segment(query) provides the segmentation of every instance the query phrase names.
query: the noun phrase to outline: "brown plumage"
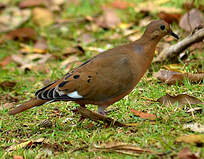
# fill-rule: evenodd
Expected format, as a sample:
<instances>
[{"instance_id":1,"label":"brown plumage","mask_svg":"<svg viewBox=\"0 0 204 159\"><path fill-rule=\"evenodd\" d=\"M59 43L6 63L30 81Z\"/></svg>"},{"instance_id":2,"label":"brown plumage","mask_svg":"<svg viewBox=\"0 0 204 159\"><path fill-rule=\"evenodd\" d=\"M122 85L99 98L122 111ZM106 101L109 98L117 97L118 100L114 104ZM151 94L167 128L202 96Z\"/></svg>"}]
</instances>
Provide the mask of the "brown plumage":
<instances>
[{"instance_id":1,"label":"brown plumage","mask_svg":"<svg viewBox=\"0 0 204 159\"><path fill-rule=\"evenodd\" d=\"M131 92L136 85L144 74L150 65L152 61L155 50L157 44L165 35L170 34L177 38L179 37L172 32L169 26L165 21L161 20L157 20L150 23L147 27L146 31L140 39L128 44L123 45L106 51L90 59L83 64L77 68L68 73L61 79L47 86L36 92L36 97L12 110L8 113L13 115L19 113L35 106L38 106L49 102L64 101L73 101L77 103L81 106L85 106L85 104L93 104L98 105L98 112L104 115L104 109L108 106L114 103L122 98Z\"/></svg>"}]
</instances>

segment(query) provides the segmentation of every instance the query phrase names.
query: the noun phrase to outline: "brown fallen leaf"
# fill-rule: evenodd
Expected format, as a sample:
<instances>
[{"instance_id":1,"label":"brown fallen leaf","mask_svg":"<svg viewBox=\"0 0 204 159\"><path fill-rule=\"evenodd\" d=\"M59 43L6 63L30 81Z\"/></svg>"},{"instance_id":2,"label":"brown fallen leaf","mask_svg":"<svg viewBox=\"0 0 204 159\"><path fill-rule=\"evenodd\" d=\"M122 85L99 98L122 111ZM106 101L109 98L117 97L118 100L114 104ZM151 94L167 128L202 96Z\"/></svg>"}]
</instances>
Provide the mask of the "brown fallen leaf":
<instances>
[{"instance_id":1,"label":"brown fallen leaf","mask_svg":"<svg viewBox=\"0 0 204 159\"><path fill-rule=\"evenodd\" d=\"M132 3L128 2L124 0L113 0L115 1L111 2L110 6L111 4L111 7L119 9L127 9L128 7L132 7L135 5Z\"/></svg>"},{"instance_id":2,"label":"brown fallen leaf","mask_svg":"<svg viewBox=\"0 0 204 159\"><path fill-rule=\"evenodd\" d=\"M179 105L192 104L204 104L204 103L195 97L187 95L188 94L181 94L174 96L172 96L168 94L167 94L163 96L158 99L157 101L161 103L159 104L168 105L173 105L178 102Z\"/></svg>"},{"instance_id":3,"label":"brown fallen leaf","mask_svg":"<svg viewBox=\"0 0 204 159\"><path fill-rule=\"evenodd\" d=\"M0 83L0 87L5 90L7 89L11 89L16 86L17 83L12 81L5 81Z\"/></svg>"},{"instance_id":4,"label":"brown fallen leaf","mask_svg":"<svg viewBox=\"0 0 204 159\"><path fill-rule=\"evenodd\" d=\"M190 151L190 148L186 147L184 148L177 154L177 158L180 159L199 159L197 156Z\"/></svg>"},{"instance_id":5,"label":"brown fallen leaf","mask_svg":"<svg viewBox=\"0 0 204 159\"><path fill-rule=\"evenodd\" d=\"M65 72L68 72L75 67L80 65L81 64L83 63L81 62L80 62L78 57L74 55L70 56L65 60L62 62L60 67L65 69Z\"/></svg>"},{"instance_id":6,"label":"brown fallen leaf","mask_svg":"<svg viewBox=\"0 0 204 159\"><path fill-rule=\"evenodd\" d=\"M52 12L48 9L44 8L34 8L32 12L33 18L33 22L37 25L41 27L43 27L51 25L54 21L54 16Z\"/></svg>"},{"instance_id":7,"label":"brown fallen leaf","mask_svg":"<svg viewBox=\"0 0 204 159\"><path fill-rule=\"evenodd\" d=\"M140 111L135 111L137 110L130 108L132 109L130 109L133 114L140 117L140 118L152 120L156 120L157 116L156 118L156 115L142 112Z\"/></svg>"},{"instance_id":8,"label":"brown fallen leaf","mask_svg":"<svg viewBox=\"0 0 204 159\"><path fill-rule=\"evenodd\" d=\"M48 45L46 39L42 37L40 37L36 42L34 45L34 48L42 50L47 50L48 49Z\"/></svg>"},{"instance_id":9,"label":"brown fallen leaf","mask_svg":"<svg viewBox=\"0 0 204 159\"><path fill-rule=\"evenodd\" d=\"M160 71L153 74L153 76L157 78L163 82L164 82L168 84L175 84L176 82L181 83L186 77L189 81L194 82L199 82L203 80L204 78L204 73L199 73L195 74L191 73L184 73L172 71L161 69L160 70Z\"/></svg>"},{"instance_id":10,"label":"brown fallen leaf","mask_svg":"<svg viewBox=\"0 0 204 159\"><path fill-rule=\"evenodd\" d=\"M162 12L159 12L158 16L160 17L158 18L165 20L167 23L172 24L174 22L179 23L179 22L181 15L180 13L168 13L164 11L160 11Z\"/></svg>"},{"instance_id":11,"label":"brown fallen leaf","mask_svg":"<svg viewBox=\"0 0 204 159\"><path fill-rule=\"evenodd\" d=\"M5 94L0 96L0 101L3 103L10 102L8 103L17 102L19 101L19 98L15 97L12 96L8 94Z\"/></svg>"},{"instance_id":12,"label":"brown fallen leaf","mask_svg":"<svg viewBox=\"0 0 204 159\"><path fill-rule=\"evenodd\" d=\"M103 28L107 29L111 29L116 27L117 26L121 23L119 16L116 14L115 10L114 10L110 8L106 8L103 10L103 14L99 17L96 17L95 22L96 20L96 24Z\"/></svg>"},{"instance_id":13,"label":"brown fallen leaf","mask_svg":"<svg viewBox=\"0 0 204 159\"><path fill-rule=\"evenodd\" d=\"M15 105L14 103L4 103L6 104L1 104L0 109L0 110L13 108Z\"/></svg>"},{"instance_id":14,"label":"brown fallen leaf","mask_svg":"<svg viewBox=\"0 0 204 159\"><path fill-rule=\"evenodd\" d=\"M65 48L63 51L63 57L67 57L73 54L82 55L84 55L85 51L82 46L78 45L77 46Z\"/></svg>"},{"instance_id":15,"label":"brown fallen leaf","mask_svg":"<svg viewBox=\"0 0 204 159\"><path fill-rule=\"evenodd\" d=\"M31 11L27 9L20 10L19 8L15 7L7 7L2 13L1 11L0 20L0 32L4 32L12 30L18 27L28 20L31 16Z\"/></svg>"},{"instance_id":16,"label":"brown fallen leaf","mask_svg":"<svg viewBox=\"0 0 204 159\"><path fill-rule=\"evenodd\" d=\"M0 3L0 10L5 8L6 6L7 5L1 2Z\"/></svg>"},{"instance_id":17,"label":"brown fallen leaf","mask_svg":"<svg viewBox=\"0 0 204 159\"><path fill-rule=\"evenodd\" d=\"M183 142L191 144L204 144L204 134L197 135L191 134L193 135L186 135L178 137L176 139L177 142Z\"/></svg>"},{"instance_id":18,"label":"brown fallen leaf","mask_svg":"<svg viewBox=\"0 0 204 159\"><path fill-rule=\"evenodd\" d=\"M9 32L4 36L5 40L17 40L15 39L20 40L36 40L37 36L37 34L33 28L19 28L17 29L16 29L12 31Z\"/></svg>"},{"instance_id":19,"label":"brown fallen leaf","mask_svg":"<svg viewBox=\"0 0 204 159\"><path fill-rule=\"evenodd\" d=\"M19 7L22 8L35 7L44 5L45 4L45 0L22 0L21 2L20 0Z\"/></svg>"},{"instance_id":20,"label":"brown fallen leaf","mask_svg":"<svg viewBox=\"0 0 204 159\"><path fill-rule=\"evenodd\" d=\"M90 152L95 152L99 151L108 152L116 152L126 154L132 155L136 155L144 153L151 154L159 154L151 150L147 149L143 149L134 145L123 143L104 143L106 144L102 144L98 146L99 145L94 145L91 147L89 149Z\"/></svg>"},{"instance_id":21,"label":"brown fallen leaf","mask_svg":"<svg viewBox=\"0 0 204 159\"><path fill-rule=\"evenodd\" d=\"M184 127L185 129L188 128L193 131L196 132L204 132L204 125L197 123L187 123L189 124L185 124Z\"/></svg>"},{"instance_id":22,"label":"brown fallen leaf","mask_svg":"<svg viewBox=\"0 0 204 159\"><path fill-rule=\"evenodd\" d=\"M10 146L7 150L7 152L11 151L15 151L15 150L24 148L28 146L29 147L31 147L31 145L36 144L42 143L45 139L46 138L38 138L40 139L31 140L24 142L23 142L19 144Z\"/></svg>"},{"instance_id":23,"label":"brown fallen leaf","mask_svg":"<svg viewBox=\"0 0 204 159\"><path fill-rule=\"evenodd\" d=\"M189 31L190 32L194 30L195 28L204 23L204 19L203 21L204 17L203 14L197 9L193 8L195 9L190 10L190 11L183 15L179 23L180 27L186 31Z\"/></svg>"},{"instance_id":24,"label":"brown fallen leaf","mask_svg":"<svg viewBox=\"0 0 204 159\"><path fill-rule=\"evenodd\" d=\"M0 63L0 66L3 67L4 67L10 63L11 61L11 56L9 56L5 57Z\"/></svg>"},{"instance_id":25,"label":"brown fallen leaf","mask_svg":"<svg viewBox=\"0 0 204 159\"><path fill-rule=\"evenodd\" d=\"M23 156L19 156L15 155L14 154L13 159L24 159Z\"/></svg>"},{"instance_id":26,"label":"brown fallen leaf","mask_svg":"<svg viewBox=\"0 0 204 159\"><path fill-rule=\"evenodd\" d=\"M33 47L29 45L24 44L20 44L21 48L19 51L22 53L33 53L44 54L48 52L48 50L46 48L44 49Z\"/></svg>"},{"instance_id":27,"label":"brown fallen leaf","mask_svg":"<svg viewBox=\"0 0 204 159\"><path fill-rule=\"evenodd\" d=\"M96 39L92 37L89 33L84 33L80 35L78 39L79 42L81 42L86 45L95 41Z\"/></svg>"},{"instance_id":28,"label":"brown fallen leaf","mask_svg":"<svg viewBox=\"0 0 204 159\"><path fill-rule=\"evenodd\" d=\"M25 70L27 69L32 70L32 68L38 65L40 65L42 68L43 63L44 65L46 61L50 58L51 58L51 55L47 53L48 54L30 54L22 55L20 54L16 55L12 55L11 57L13 61L17 63L20 67L21 69Z\"/></svg>"}]
</instances>

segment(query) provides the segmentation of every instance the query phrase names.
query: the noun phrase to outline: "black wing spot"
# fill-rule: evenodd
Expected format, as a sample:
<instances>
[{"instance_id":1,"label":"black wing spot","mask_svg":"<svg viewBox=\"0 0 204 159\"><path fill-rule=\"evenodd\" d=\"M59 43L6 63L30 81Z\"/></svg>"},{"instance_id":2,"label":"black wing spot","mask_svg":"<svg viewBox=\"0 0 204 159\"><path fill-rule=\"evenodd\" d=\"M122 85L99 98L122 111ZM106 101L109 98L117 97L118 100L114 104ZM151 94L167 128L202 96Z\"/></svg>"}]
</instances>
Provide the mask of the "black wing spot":
<instances>
[{"instance_id":1,"label":"black wing spot","mask_svg":"<svg viewBox=\"0 0 204 159\"><path fill-rule=\"evenodd\" d=\"M69 82L70 81L64 81L62 82L57 86L62 87L65 85L65 84Z\"/></svg>"},{"instance_id":2,"label":"black wing spot","mask_svg":"<svg viewBox=\"0 0 204 159\"><path fill-rule=\"evenodd\" d=\"M81 76L79 75L74 75L73 78L75 79L77 79Z\"/></svg>"},{"instance_id":3,"label":"black wing spot","mask_svg":"<svg viewBox=\"0 0 204 159\"><path fill-rule=\"evenodd\" d=\"M88 78L92 78L93 77L89 75Z\"/></svg>"}]
</instances>

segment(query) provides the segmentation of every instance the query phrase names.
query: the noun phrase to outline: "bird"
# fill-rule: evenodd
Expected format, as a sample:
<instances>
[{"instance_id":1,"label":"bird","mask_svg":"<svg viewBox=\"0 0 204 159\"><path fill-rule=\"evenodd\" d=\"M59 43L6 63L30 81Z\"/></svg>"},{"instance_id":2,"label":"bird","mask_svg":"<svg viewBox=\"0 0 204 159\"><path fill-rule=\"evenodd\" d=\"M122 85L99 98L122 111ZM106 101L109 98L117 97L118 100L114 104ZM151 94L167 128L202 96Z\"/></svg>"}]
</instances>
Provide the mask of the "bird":
<instances>
[{"instance_id":1,"label":"bird","mask_svg":"<svg viewBox=\"0 0 204 159\"><path fill-rule=\"evenodd\" d=\"M179 39L178 35L173 32L168 23L163 20L152 20L147 26L142 36L138 40L110 49L99 54L91 58L63 76L61 79L57 80L42 88L35 93L35 97L24 103L9 111L8 114L13 115L20 113L28 109L46 104L55 102L60 101L72 101L76 103L81 107L86 107L87 103L88 104L98 105L98 113L102 115L106 115L105 110L107 107L118 101L130 93L135 87L149 67L153 59L155 49L158 43L163 37L167 35L171 35L177 39Z\"/></svg>"}]
</instances>

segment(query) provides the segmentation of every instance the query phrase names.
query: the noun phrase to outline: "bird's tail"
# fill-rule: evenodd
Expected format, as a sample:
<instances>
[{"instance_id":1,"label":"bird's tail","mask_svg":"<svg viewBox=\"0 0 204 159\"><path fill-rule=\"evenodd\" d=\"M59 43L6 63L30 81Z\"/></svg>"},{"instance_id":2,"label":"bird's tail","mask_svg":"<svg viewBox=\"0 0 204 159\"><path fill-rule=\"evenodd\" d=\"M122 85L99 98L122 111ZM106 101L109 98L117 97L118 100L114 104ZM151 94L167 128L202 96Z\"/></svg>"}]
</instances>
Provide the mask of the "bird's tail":
<instances>
[{"instance_id":1,"label":"bird's tail","mask_svg":"<svg viewBox=\"0 0 204 159\"><path fill-rule=\"evenodd\" d=\"M20 105L13 109L8 112L9 115L14 115L22 112L33 107L42 105L46 103L47 102L49 101L47 100L43 100L35 98L32 99Z\"/></svg>"}]
</instances>

